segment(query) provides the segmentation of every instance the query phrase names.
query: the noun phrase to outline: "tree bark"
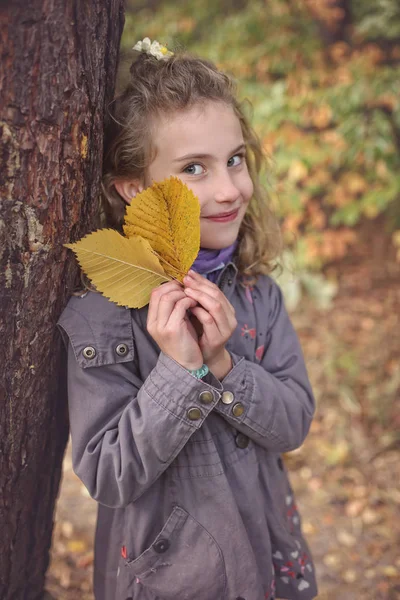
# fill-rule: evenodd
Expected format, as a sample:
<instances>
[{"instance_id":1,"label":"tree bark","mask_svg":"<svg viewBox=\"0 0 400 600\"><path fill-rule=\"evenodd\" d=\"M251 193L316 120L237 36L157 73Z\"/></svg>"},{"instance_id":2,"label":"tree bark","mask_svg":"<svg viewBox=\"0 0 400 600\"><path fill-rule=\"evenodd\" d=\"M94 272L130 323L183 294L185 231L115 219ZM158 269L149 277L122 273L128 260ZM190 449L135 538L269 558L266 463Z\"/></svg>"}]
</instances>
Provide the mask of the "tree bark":
<instances>
[{"instance_id":1,"label":"tree bark","mask_svg":"<svg viewBox=\"0 0 400 600\"><path fill-rule=\"evenodd\" d=\"M0 599L5 600L35 600L42 597L51 541L53 514L68 431L66 404L65 365L62 360L61 343L55 324L76 279L77 267L62 244L78 238L93 227L98 200L102 158L103 113L113 94L119 45L123 24L123 0L14 0L6 3L0 0L0 159L0 366Z\"/></svg>"}]
</instances>

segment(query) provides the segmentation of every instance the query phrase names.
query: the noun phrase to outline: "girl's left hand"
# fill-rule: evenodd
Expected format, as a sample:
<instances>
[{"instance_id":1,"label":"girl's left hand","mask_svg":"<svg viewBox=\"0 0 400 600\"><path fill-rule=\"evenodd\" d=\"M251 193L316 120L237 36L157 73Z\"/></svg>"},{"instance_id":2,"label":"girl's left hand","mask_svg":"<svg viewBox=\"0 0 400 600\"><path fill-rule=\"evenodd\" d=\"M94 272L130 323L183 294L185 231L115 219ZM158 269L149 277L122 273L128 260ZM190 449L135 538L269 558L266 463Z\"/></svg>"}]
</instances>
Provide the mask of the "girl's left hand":
<instances>
[{"instance_id":1,"label":"girl's left hand","mask_svg":"<svg viewBox=\"0 0 400 600\"><path fill-rule=\"evenodd\" d=\"M198 306L191 308L191 312L198 320L203 328L203 332L199 339L199 345L203 355L204 362L209 366L220 362L227 353L225 349L225 345L234 331L237 325L234 308L217 285L209 281L204 277L191 270L188 275L184 278L184 292L191 298L198 302Z\"/></svg>"}]
</instances>

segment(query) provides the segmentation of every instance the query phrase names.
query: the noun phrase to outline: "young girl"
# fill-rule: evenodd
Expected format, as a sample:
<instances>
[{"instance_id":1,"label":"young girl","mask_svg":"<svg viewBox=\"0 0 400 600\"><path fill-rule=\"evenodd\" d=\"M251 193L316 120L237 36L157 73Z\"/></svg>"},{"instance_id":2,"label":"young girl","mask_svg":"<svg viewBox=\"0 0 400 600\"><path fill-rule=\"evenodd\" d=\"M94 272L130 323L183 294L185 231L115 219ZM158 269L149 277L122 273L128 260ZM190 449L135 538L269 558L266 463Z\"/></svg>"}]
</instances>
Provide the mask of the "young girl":
<instances>
[{"instance_id":1,"label":"young girl","mask_svg":"<svg viewBox=\"0 0 400 600\"><path fill-rule=\"evenodd\" d=\"M68 346L68 385L74 469L99 505L95 550L95 595L97 600L216 600L311 599L317 595L312 558L301 533L300 520L281 454L299 447L307 436L315 405L299 343L286 311L280 289L268 275L279 244L278 229L268 209L266 197L258 178L262 156L260 146L238 103L231 80L206 61L185 54L173 55L147 39L135 46L141 52L131 68L132 82L113 104L112 122L107 132L103 187L107 225L120 228L127 203L147 185L176 175L196 193L200 203L201 251L183 285L173 280L153 290L149 306L135 311L120 307L93 291L71 298L58 323Z\"/></svg>"}]
</instances>

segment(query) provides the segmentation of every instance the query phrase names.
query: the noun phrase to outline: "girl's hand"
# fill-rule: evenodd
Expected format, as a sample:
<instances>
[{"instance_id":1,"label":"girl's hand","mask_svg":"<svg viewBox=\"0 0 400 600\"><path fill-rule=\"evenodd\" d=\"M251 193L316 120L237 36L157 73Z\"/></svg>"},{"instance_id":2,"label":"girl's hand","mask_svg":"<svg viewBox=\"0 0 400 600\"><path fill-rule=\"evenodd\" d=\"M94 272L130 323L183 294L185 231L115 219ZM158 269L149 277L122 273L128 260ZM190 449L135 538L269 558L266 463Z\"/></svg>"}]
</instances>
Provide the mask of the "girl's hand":
<instances>
[{"instance_id":1,"label":"girl's hand","mask_svg":"<svg viewBox=\"0 0 400 600\"><path fill-rule=\"evenodd\" d=\"M202 352L204 361L216 376L225 375L231 369L231 361L230 356L224 346L234 331L237 325L234 308L217 285L209 281L204 277L192 271L184 279L185 287L184 291L187 296L195 301L200 306L192 306L191 311L203 327L203 332L199 339L199 346ZM218 366L219 375L213 370L213 365Z\"/></svg>"},{"instance_id":2,"label":"girl's hand","mask_svg":"<svg viewBox=\"0 0 400 600\"><path fill-rule=\"evenodd\" d=\"M199 369L203 364L203 357L198 341L198 337L187 314L188 309L193 309L197 302L186 295L181 285L175 281L170 281L154 289L151 294L147 320L147 329L162 351L184 367L188 369Z\"/></svg>"}]
</instances>

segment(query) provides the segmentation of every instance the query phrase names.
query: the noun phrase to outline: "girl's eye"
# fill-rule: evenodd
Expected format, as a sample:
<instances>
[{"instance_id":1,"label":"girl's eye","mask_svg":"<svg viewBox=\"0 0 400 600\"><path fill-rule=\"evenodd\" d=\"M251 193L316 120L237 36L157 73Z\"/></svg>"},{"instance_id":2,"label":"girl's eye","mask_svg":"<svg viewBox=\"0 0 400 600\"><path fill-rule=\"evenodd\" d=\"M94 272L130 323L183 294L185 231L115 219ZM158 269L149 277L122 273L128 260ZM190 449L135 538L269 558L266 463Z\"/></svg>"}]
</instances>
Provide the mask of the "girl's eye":
<instances>
[{"instance_id":1,"label":"girl's eye","mask_svg":"<svg viewBox=\"0 0 400 600\"><path fill-rule=\"evenodd\" d=\"M204 173L204 168L199 164L191 164L186 167L185 167L183 171L188 174L191 175L200 175Z\"/></svg>"},{"instance_id":2,"label":"girl's eye","mask_svg":"<svg viewBox=\"0 0 400 600\"><path fill-rule=\"evenodd\" d=\"M228 160L228 167L237 166L243 163L244 155L240 154L236 154L238 155L235 155Z\"/></svg>"}]
</instances>

